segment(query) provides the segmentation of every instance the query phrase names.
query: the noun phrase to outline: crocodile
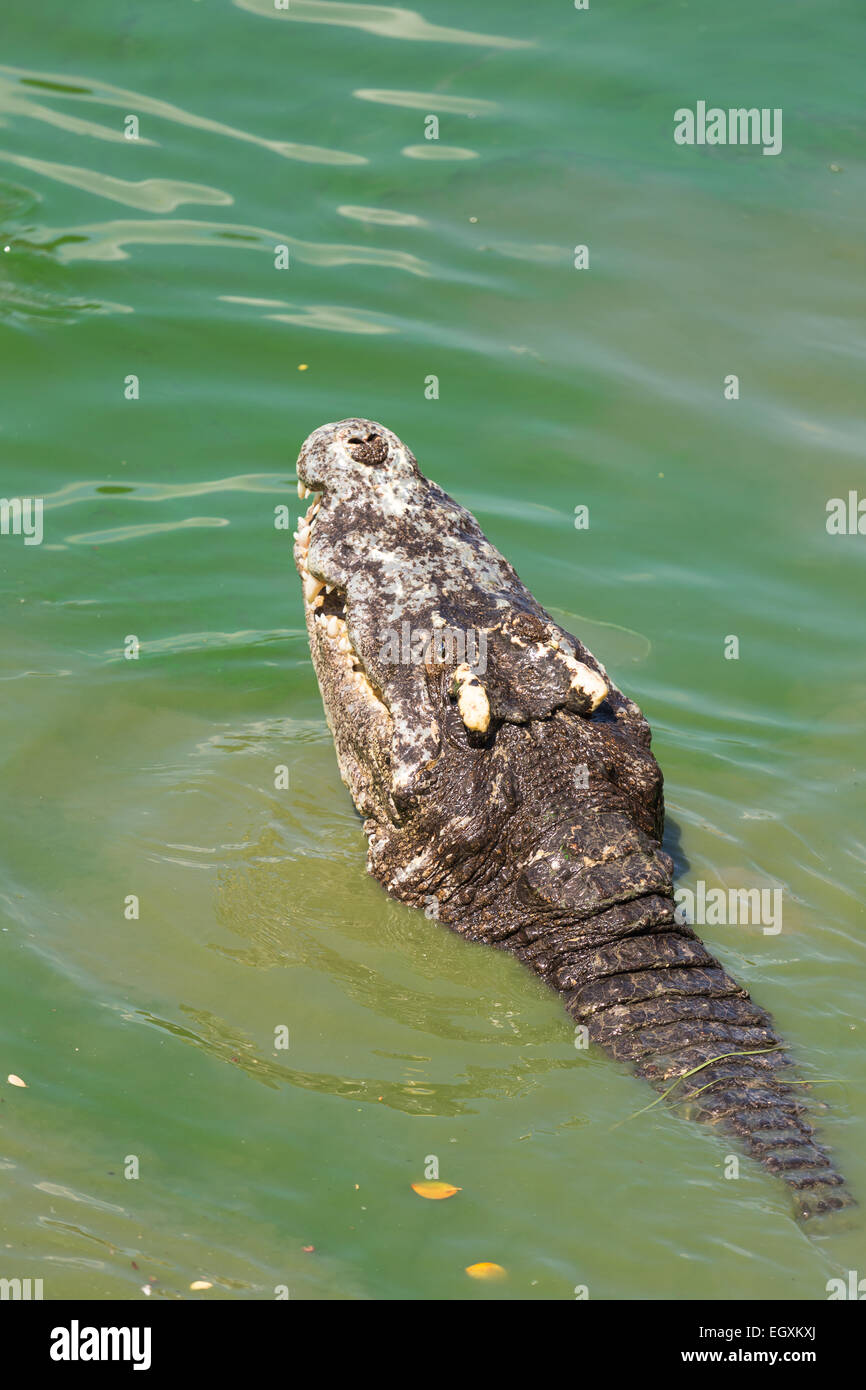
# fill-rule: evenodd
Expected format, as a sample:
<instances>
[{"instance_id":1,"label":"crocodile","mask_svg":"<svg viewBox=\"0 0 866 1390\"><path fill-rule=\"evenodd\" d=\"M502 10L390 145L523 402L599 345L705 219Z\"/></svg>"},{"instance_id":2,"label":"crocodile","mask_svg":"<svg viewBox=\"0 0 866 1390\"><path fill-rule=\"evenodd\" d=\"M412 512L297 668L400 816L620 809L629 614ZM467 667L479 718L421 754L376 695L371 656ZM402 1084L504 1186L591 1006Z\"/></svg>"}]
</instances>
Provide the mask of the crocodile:
<instances>
[{"instance_id":1,"label":"crocodile","mask_svg":"<svg viewBox=\"0 0 866 1390\"><path fill-rule=\"evenodd\" d=\"M340 768L368 838L367 869L389 893L470 940L509 950L557 991L586 1044L609 1052L692 1117L715 1125L787 1185L800 1219L847 1205L852 1199L811 1123L802 1083L770 1017L714 957L676 906L673 861L663 848L663 776L652 752L649 722L584 645L550 618L465 508L422 474L412 453L393 432L371 420L351 418L313 430L301 448L297 468L299 497L313 497L293 539L311 653Z\"/></svg>"}]
</instances>

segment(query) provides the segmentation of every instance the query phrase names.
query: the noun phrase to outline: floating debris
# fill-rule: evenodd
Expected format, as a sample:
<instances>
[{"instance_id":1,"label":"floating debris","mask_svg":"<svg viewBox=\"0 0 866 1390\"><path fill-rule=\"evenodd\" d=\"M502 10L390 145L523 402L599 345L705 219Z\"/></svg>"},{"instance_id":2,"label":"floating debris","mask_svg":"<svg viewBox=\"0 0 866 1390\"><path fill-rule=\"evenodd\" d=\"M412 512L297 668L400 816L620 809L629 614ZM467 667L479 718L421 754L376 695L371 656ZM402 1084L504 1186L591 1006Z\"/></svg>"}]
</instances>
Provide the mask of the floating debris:
<instances>
[{"instance_id":1,"label":"floating debris","mask_svg":"<svg viewBox=\"0 0 866 1390\"><path fill-rule=\"evenodd\" d=\"M417 1181L411 1184L412 1189L420 1196L432 1200L442 1200L453 1196L463 1189L440 1180Z\"/></svg>"},{"instance_id":2,"label":"floating debris","mask_svg":"<svg viewBox=\"0 0 866 1390\"><path fill-rule=\"evenodd\" d=\"M480 1262L466 1268L466 1273L472 1278L481 1280L500 1281L507 1278L507 1271L500 1265L490 1262Z\"/></svg>"}]
</instances>

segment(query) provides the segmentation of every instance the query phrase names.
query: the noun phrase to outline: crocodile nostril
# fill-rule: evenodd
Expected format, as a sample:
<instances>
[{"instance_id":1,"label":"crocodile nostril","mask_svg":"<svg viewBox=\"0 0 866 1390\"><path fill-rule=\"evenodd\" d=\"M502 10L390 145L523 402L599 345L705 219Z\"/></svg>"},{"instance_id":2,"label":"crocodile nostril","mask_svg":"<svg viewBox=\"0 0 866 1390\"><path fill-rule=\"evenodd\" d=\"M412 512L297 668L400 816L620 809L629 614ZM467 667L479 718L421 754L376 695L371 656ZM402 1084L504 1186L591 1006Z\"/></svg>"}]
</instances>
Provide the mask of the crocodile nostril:
<instances>
[{"instance_id":1,"label":"crocodile nostril","mask_svg":"<svg viewBox=\"0 0 866 1390\"><path fill-rule=\"evenodd\" d=\"M384 463L388 457L388 446L383 437L375 432L370 432L364 440L357 436L350 437L347 441L347 445L350 446L353 459L357 462L372 466Z\"/></svg>"}]
</instances>

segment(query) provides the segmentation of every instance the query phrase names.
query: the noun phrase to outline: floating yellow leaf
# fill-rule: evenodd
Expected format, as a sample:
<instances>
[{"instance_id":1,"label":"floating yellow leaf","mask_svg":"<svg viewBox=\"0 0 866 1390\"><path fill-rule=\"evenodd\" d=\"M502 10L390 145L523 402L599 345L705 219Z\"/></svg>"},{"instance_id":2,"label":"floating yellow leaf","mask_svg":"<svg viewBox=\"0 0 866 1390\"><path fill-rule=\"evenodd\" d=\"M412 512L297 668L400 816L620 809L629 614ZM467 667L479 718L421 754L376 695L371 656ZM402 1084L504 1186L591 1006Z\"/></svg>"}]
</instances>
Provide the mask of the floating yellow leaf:
<instances>
[{"instance_id":1,"label":"floating yellow leaf","mask_svg":"<svg viewBox=\"0 0 866 1390\"><path fill-rule=\"evenodd\" d=\"M18 1076L14 1074L9 1074L7 1078L7 1082L12 1085L18 1087L27 1088L27 1084Z\"/></svg>"},{"instance_id":2,"label":"floating yellow leaf","mask_svg":"<svg viewBox=\"0 0 866 1390\"><path fill-rule=\"evenodd\" d=\"M507 1278L507 1271L501 1266L495 1263L487 1262L480 1262L466 1268L466 1273L473 1278L483 1280L502 1280Z\"/></svg>"},{"instance_id":3,"label":"floating yellow leaf","mask_svg":"<svg viewBox=\"0 0 866 1390\"><path fill-rule=\"evenodd\" d=\"M196 1280L190 1284L190 1289L196 1291L209 1289L213 1287L212 1283L202 1280Z\"/></svg>"},{"instance_id":4,"label":"floating yellow leaf","mask_svg":"<svg viewBox=\"0 0 866 1390\"><path fill-rule=\"evenodd\" d=\"M433 1200L440 1200L451 1197L462 1189L440 1180L428 1180L411 1183L411 1187L419 1196Z\"/></svg>"}]
</instances>

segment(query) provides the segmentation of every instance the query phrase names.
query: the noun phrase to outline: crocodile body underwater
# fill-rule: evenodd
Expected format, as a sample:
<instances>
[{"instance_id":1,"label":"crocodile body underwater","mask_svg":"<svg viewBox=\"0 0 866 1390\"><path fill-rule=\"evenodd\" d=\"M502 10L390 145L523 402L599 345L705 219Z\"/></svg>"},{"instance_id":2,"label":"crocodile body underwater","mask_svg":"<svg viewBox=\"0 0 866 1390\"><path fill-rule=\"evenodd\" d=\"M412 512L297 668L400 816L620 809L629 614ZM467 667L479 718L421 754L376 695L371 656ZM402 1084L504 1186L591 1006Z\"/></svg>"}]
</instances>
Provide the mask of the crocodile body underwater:
<instances>
[{"instance_id":1,"label":"crocodile body underwater","mask_svg":"<svg viewBox=\"0 0 866 1390\"><path fill-rule=\"evenodd\" d=\"M375 422L355 418L319 427L304 443L298 461L298 495L316 494L296 534L294 558L301 580L312 657L343 777L369 836L368 869L389 893L474 941L509 949L561 994L567 1011L595 1043L701 1119L738 1138L743 1148L789 1185L800 1218L849 1204L843 1181L816 1138L792 1067L770 1020L675 912L672 859L663 850L663 784L646 719L585 647L550 618L465 509L421 473L412 454L394 434Z\"/></svg>"}]
</instances>

